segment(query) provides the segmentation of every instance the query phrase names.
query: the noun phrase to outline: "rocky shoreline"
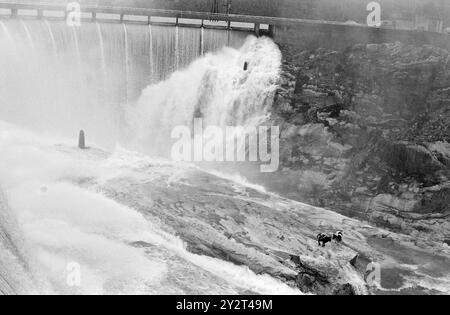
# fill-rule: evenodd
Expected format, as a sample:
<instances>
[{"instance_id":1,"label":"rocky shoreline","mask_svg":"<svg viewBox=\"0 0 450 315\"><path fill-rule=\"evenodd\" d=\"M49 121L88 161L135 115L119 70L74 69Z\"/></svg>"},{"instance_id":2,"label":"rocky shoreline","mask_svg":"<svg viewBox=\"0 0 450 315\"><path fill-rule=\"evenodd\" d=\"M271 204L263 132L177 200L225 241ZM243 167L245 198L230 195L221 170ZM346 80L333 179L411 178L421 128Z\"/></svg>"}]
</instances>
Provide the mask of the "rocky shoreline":
<instances>
[{"instance_id":1,"label":"rocky shoreline","mask_svg":"<svg viewBox=\"0 0 450 315\"><path fill-rule=\"evenodd\" d=\"M273 123L281 126L282 138L280 143L282 168L279 173L265 183L273 190L287 192L288 197L318 206L332 209L349 216L365 220L384 228L416 237L423 237L449 244L450 234L450 55L446 50L430 46L413 46L398 43L356 45L344 51L321 49L314 51L299 51L288 45L281 46L283 57L282 77L272 113Z\"/></svg>"}]
</instances>

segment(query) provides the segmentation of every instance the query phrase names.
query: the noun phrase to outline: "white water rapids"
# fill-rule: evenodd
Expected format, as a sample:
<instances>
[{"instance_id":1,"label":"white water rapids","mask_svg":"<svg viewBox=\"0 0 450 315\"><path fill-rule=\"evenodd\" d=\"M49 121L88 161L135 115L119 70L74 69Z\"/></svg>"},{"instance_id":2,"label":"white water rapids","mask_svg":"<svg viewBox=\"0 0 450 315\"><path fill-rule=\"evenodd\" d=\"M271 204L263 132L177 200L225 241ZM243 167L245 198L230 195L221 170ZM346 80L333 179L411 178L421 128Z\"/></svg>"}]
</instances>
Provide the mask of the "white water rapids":
<instances>
[{"instance_id":1,"label":"white water rapids","mask_svg":"<svg viewBox=\"0 0 450 315\"><path fill-rule=\"evenodd\" d=\"M183 243L180 239L161 230L157 218L153 223L134 210L121 205L94 191L86 191L70 181L71 178L86 177L102 181L124 172L136 163L152 163L153 161L120 149L110 158L103 160L92 154L92 159L82 160L74 150L67 155L69 144L60 139L41 138L3 122L0 126L0 172L3 188L8 198L8 204L2 202L2 214L8 211L17 223L13 230L17 239L8 244L2 239L1 245L6 247L0 257L1 266L9 269L2 277L13 283L11 291L16 292L103 294L118 294L141 293L153 294L176 293L238 293L242 292L271 293L295 293L295 290L268 276L256 275L245 267L240 267L217 259L191 254L185 250ZM81 286L73 288L67 285L68 267L73 261L81 266ZM132 242L144 242L152 245L150 251L132 246ZM8 293L8 287L1 285L2 292ZM24 253L17 258L17 248ZM2 226L2 231L9 234L9 230ZM10 262L16 256L14 264Z\"/></svg>"},{"instance_id":2,"label":"white water rapids","mask_svg":"<svg viewBox=\"0 0 450 315\"><path fill-rule=\"evenodd\" d=\"M178 237L164 231L158 218L148 219L134 209L120 204L98 192L82 188L75 179L88 178L101 182L125 172L136 163L155 163L150 158L115 147L119 143L139 148L148 153L161 142L166 142L166 131L178 124L188 124L200 107L208 123L222 125L228 123L245 124L265 117L278 76L281 56L275 44L269 39L246 38L243 34L212 30L128 25L104 25L89 23L79 29L70 29L58 22L0 20L0 178L0 293L125 294L135 293L156 294L222 294L227 293L296 294L300 292L267 275L257 275L246 267L204 256L189 253ZM116 152L109 157L94 148L89 159L81 158L80 153L73 149L78 129L84 129L88 135L89 145ZM81 286L71 286L69 280L74 265L80 267ZM242 71L243 62L249 62L249 72ZM135 246L134 242L145 242L146 249ZM174 172L182 166L173 166Z\"/></svg>"}]
</instances>

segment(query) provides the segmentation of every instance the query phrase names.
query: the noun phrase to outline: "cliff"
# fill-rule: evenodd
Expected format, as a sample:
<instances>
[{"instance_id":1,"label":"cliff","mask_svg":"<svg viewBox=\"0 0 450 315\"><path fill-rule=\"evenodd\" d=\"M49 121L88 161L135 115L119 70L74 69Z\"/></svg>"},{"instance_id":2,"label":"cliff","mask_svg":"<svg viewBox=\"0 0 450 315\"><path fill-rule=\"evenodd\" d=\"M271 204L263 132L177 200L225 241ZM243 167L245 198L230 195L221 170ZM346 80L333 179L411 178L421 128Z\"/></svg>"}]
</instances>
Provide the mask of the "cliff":
<instances>
[{"instance_id":1,"label":"cliff","mask_svg":"<svg viewBox=\"0 0 450 315\"><path fill-rule=\"evenodd\" d=\"M450 205L450 54L445 50L430 46L413 46L398 43L355 45L343 51L320 49L313 51L299 50L288 45L283 45L283 74L273 110L273 121L282 128L281 156L283 168L270 186L275 189L287 191L290 197L316 205L336 210L344 214L364 219L386 228L415 236L420 235L448 243L450 227L449 221Z\"/></svg>"}]
</instances>

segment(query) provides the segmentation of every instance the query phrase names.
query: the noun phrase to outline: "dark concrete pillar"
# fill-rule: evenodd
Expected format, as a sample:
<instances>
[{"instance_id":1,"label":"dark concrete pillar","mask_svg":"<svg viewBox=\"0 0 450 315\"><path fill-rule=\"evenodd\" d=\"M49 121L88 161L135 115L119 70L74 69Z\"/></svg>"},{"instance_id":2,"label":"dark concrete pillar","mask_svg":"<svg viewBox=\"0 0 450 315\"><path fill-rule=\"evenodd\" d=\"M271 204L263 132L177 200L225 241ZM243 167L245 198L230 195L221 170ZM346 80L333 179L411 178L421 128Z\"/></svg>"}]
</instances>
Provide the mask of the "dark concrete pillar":
<instances>
[{"instance_id":1,"label":"dark concrete pillar","mask_svg":"<svg viewBox=\"0 0 450 315\"><path fill-rule=\"evenodd\" d=\"M260 35L260 24L255 24L254 31L256 36L259 37Z\"/></svg>"},{"instance_id":2,"label":"dark concrete pillar","mask_svg":"<svg viewBox=\"0 0 450 315\"><path fill-rule=\"evenodd\" d=\"M269 25L269 28L268 33L269 37L273 38L275 35L275 25Z\"/></svg>"},{"instance_id":3,"label":"dark concrete pillar","mask_svg":"<svg viewBox=\"0 0 450 315\"><path fill-rule=\"evenodd\" d=\"M78 144L78 148L83 150L87 148L86 147L85 134L83 130L81 130L79 134Z\"/></svg>"}]
</instances>

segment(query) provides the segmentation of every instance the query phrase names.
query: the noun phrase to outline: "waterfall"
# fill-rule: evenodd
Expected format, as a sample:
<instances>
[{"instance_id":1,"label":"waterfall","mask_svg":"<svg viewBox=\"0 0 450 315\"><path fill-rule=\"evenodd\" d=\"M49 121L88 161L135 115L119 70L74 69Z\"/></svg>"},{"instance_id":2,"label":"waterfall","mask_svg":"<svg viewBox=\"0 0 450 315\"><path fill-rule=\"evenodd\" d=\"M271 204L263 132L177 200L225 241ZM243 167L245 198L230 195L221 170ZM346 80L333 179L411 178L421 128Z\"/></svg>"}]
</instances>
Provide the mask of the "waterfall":
<instances>
[{"instance_id":1,"label":"waterfall","mask_svg":"<svg viewBox=\"0 0 450 315\"><path fill-rule=\"evenodd\" d=\"M153 39L152 30L152 26L153 25L149 24L149 55L148 53L149 58L148 62L149 64L150 70L150 76L151 80L150 83L154 83L154 66L152 58L153 46Z\"/></svg>"},{"instance_id":2,"label":"waterfall","mask_svg":"<svg viewBox=\"0 0 450 315\"><path fill-rule=\"evenodd\" d=\"M201 28L200 38L201 36L200 43L200 48L201 46L200 51L201 51L200 53L203 57L204 53L204 28Z\"/></svg>"},{"instance_id":3,"label":"waterfall","mask_svg":"<svg viewBox=\"0 0 450 315\"><path fill-rule=\"evenodd\" d=\"M48 30L49 35L51 40L52 47L55 59L55 60L58 59L58 52L55 39L50 23L46 20L44 20L44 22Z\"/></svg>"},{"instance_id":4,"label":"waterfall","mask_svg":"<svg viewBox=\"0 0 450 315\"><path fill-rule=\"evenodd\" d=\"M2 34L3 38L0 42L2 46L2 51L0 51L0 56L4 56L4 57L12 60L16 58L14 53L15 49L13 48L14 44L14 42L8 29L6 25L0 20L0 34ZM8 63L3 65L5 67L2 71L11 71L11 63Z\"/></svg>"},{"instance_id":5,"label":"waterfall","mask_svg":"<svg viewBox=\"0 0 450 315\"><path fill-rule=\"evenodd\" d=\"M4 34L4 36L6 36L9 42L12 43L13 41L10 33L8 29L4 23L0 19L0 25Z\"/></svg>"},{"instance_id":6,"label":"waterfall","mask_svg":"<svg viewBox=\"0 0 450 315\"><path fill-rule=\"evenodd\" d=\"M281 63L281 53L271 39L250 37L240 49L226 48L214 54L208 54L192 63L188 68L175 73L167 80L151 86L145 89L136 107L130 109L129 113L131 129L130 136L136 136L136 144L139 149L152 154L160 153L167 157L170 151L171 143L171 132L177 126L191 126L195 117L202 117L205 124L224 128L228 126L255 126L267 120L279 78ZM248 62L248 71L243 71L243 65ZM220 46L217 41L209 44Z\"/></svg>"},{"instance_id":7,"label":"waterfall","mask_svg":"<svg viewBox=\"0 0 450 315\"><path fill-rule=\"evenodd\" d=\"M104 46L103 37L100 25L99 23L96 23L99 41L100 45L100 49L101 65L102 72L104 83L105 85L106 75L106 67L107 69L105 58L105 50Z\"/></svg>"},{"instance_id":8,"label":"waterfall","mask_svg":"<svg viewBox=\"0 0 450 315\"><path fill-rule=\"evenodd\" d=\"M124 44L125 57L124 61L125 67L125 95L126 93L125 99L127 103L129 100L129 80L130 76L129 67L129 51L128 38L128 34L126 24L122 24L123 26L124 36L124 40L125 46Z\"/></svg>"},{"instance_id":9,"label":"waterfall","mask_svg":"<svg viewBox=\"0 0 450 315\"><path fill-rule=\"evenodd\" d=\"M51 294L213 294L239 294L251 292L258 294L299 294L300 292L276 279L264 274L256 274L246 266L241 266L215 258L194 254L188 251L179 237L169 233L158 215L144 214L103 194L101 186L80 187L78 179L89 178L92 183L107 183L115 177L127 180L121 176L139 179L142 175L153 182L153 175L143 174L140 165L147 166L155 160L120 148L110 158L95 150L82 152L72 151L69 144L55 146L55 139L21 129L9 124L0 122L0 177L3 184L0 190L0 294L28 293ZM180 169L162 167L160 179L178 176ZM73 284L72 267L78 264L81 278L78 286ZM137 200L149 197L138 194L129 198ZM222 241L221 231L211 233ZM148 244L147 248L141 248L137 243ZM163 204L170 208L171 200Z\"/></svg>"},{"instance_id":10,"label":"waterfall","mask_svg":"<svg viewBox=\"0 0 450 315\"><path fill-rule=\"evenodd\" d=\"M178 70L180 65L180 59L179 61L180 56L179 41L179 29L178 24L175 28L175 70Z\"/></svg>"},{"instance_id":11,"label":"waterfall","mask_svg":"<svg viewBox=\"0 0 450 315\"><path fill-rule=\"evenodd\" d=\"M244 267L188 252L178 237L168 234L149 218L96 192L79 187L78 178L89 178L99 182L107 182L111 175L122 170L120 153L105 160L97 150L74 153L69 148L76 146L60 139L74 139L80 129L87 131L88 146L112 148L119 142L140 145L145 153L158 148L160 144L147 141L155 138L164 143L170 143L170 128L179 124L189 125L196 115L202 115L207 123L223 126L230 124L253 124L266 118L278 83L281 64L281 53L271 40L228 31L155 25L85 23L79 28L70 28L62 21L19 21L12 19L0 22L0 153L0 186L4 187L8 200L0 193L0 293L131 293L165 293L192 287L188 292L237 293L241 292L270 293L299 293L283 283L266 275L258 275ZM83 284L80 289L69 287L66 277L69 262L79 262L83 267ZM155 245L151 252L129 245L137 241ZM191 282L199 272L205 273L196 284ZM145 164L149 164L152 159L145 156ZM249 71L242 69L246 61ZM90 155L86 160L80 157L84 154Z\"/></svg>"},{"instance_id":12,"label":"waterfall","mask_svg":"<svg viewBox=\"0 0 450 315\"><path fill-rule=\"evenodd\" d=\"M75 52L77 60L78 68L78 70L80 77L81 78L83 73L81 55L80 50L77 33L76 28L72 28L72 34L75 47ZM82 79L79 80L83 81L82 80Z\"/></svg>"},{"instance_id":13,"label":"waterfall","mask_svg":"<svg viewBox=\"0 0 450 315\"><path fill-rule=\"evenodd\" d=\"M22 19L21 22L24 28L27 38L28 39L31 50L34 52L35 50L33 39L26 23L25 23Z\"/></svg>"},{"instance_id":14,"label":"waterfall","mask_svg":"<svg viewBox=\"0 0 450 315\"><path fill-rule=\"evenodd\" d=\"M63 21L45 20L23 20L9 19L0 21L0 87L0 120L5 120L39 130L71 137L80 129L85 129L88 133L91 141L100 146L111 147L117 142L125 123L124 115L128 107L139 99L143 90L152 83L157 83L168 79L175 71L184 69L201 55L204 45L204 53L217 51L227 45L227 31L215 30L205 30L197 28L150 25L83 22L81 27L71 28ZM240 48L249 34L239 31L230 42L231 47Z\"/></svg>"}]
</instances>

